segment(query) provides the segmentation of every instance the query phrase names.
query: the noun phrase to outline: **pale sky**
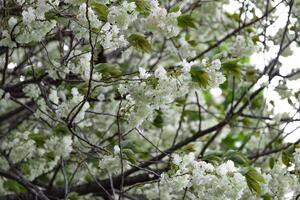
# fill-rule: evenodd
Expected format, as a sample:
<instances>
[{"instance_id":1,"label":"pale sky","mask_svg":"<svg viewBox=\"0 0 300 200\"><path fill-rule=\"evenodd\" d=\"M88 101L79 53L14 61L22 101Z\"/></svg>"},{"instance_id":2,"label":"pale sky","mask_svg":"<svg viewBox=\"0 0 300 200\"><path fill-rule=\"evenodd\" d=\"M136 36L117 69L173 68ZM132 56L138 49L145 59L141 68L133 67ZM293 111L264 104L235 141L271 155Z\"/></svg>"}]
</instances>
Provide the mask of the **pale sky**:
<instances>
[{"instance_id":1,"label":"pale sky","mask_svg":"<svg viewBox=\"0 0 300 200\"><path fill-rule=\"evenodd\" d=\"M275 86L277 86L281 78L274 78L265 94L267 98L267 102L273 101L275 103L274 110L275 114L287 112L291 116L295 115L295 110L287 101L282 99L279 94L275 90ZM283 75L289 74L293 69L300 69L299 57L300 59L300 48L293 44L292 44L290 49L291 51L289 56L286 57L280 56L279 61L282 65L280 72ZM267 44L272 47L266 52L258 52L253 54L250 59L250 63L258 69L262 70L269 61L276 56L279 46L274 45L272 41L269 41ZM268 36L275 36L279 29L284 27L286 23L287 19L288 8L283 3L276 9L275 13L278 17L274 24L269 27L266 32ZM296 130L287 137L286 136L285 142L293 142L297 141L300 137L300 127L297 131L296 129L300 126L300 122L295 122L288 125L285 130L285 134L286 133ZM224 10L230 13L237 11L241 4L235 0L231 0L229 4L224 6ZM300 91L300 79L292 81L287 81L287 87L293 91ZM295 103L295 107L299 107L299 100L295 98L291 97L292 102ZM258 8L256 13L262 13ZM292 24L296 19L291 18ZM299 112L295 117L300 118ZM272 107L268 102L268 107L271 108Z\"/></svg>"}]
</instances>

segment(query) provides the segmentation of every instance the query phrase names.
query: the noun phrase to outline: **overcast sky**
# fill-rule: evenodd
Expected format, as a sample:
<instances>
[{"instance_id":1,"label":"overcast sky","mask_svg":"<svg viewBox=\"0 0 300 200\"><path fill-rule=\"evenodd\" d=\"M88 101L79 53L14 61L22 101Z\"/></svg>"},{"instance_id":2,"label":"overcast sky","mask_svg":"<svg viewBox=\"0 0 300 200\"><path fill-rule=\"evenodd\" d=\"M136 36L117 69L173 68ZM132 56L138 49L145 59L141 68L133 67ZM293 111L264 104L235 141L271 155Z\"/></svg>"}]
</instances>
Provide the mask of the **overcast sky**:
<instances>
[{"instance_id":1,"label":"overcast sky","mask_svg":"<svg viewBox=\"0 0 300 200\"><path fill-rule=\"evenodd\" d=\"M295 110L287 101L282 99L275 89L281 79L278 77L273 80L268 88L265 92L267 99L268 110L273 107L268 103L272 100L274 103L274 110L275 114L287 112L291 116L295 115ZM291 55L287 57L280 57L279 61L282 65L280 72L283 75L289 74L293 69L300 69L300 48L293 44L291 46ZM266 52L260 52L254 53L251 57L250 63L258 69L263 69L266 64L273 58L276 57L279 47L278 45L274 45L271 40L267 43L271 48ZM278 17L272 26L268 27L267 31L267 35L271 36L275 36L279 29L284 27L286 23L287 19L288 9L283 3L276 9L275 13ZM288 125L285 130L286 133L293 131L293 133L286 137L286 142L294 142L300 138L300 128L298 129L296 128L300 126L300 122L295 122ZM230 13L236 12L241 5L237 0L231 0L230 4L224 6L224 10ZM296 80L287 82L287 87L294 91L300 91L300 79ZM299 100L291 97L297 108L299 105ZM261 15L263 13L259 10L256 10L256 14L257 13ZM294 22L296 19L291 18L291 22ZM295 117L300 118L299 112Z\"/></svg>"}]
</instances>

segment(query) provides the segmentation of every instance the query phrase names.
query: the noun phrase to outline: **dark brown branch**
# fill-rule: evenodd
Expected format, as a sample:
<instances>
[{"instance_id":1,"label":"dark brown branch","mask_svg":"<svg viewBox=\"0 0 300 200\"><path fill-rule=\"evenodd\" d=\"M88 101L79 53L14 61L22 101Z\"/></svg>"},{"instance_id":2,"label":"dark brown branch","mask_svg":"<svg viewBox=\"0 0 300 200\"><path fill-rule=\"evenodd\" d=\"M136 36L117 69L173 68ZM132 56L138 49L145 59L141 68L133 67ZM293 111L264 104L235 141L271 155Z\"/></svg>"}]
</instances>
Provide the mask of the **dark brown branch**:
<instances>
[{"instance_id":1,"label":"dark brown branch","mask_svg":"<svg viewBox=\"0 0 300 200\"><path fill-rule=\"evenodd\" d=\"M147 182L158 179L161 176L158 176L162 172L166 170L167 169L156 171L156 176L155 174L150 176L148 173L140 174L135 176L129 177L124 178L124 186L129 186L134 185L138 183L142 183ZM84 195L92 193L97 193L102 192L104 193L105 191L100 189L98 184L97 184L95 180L94 182L83 184L81 184L77 186L71 187L69 191L71 192L75 192L80 195ZM59 187L44 191L45 195L51 200L55 200L57 199L64 198L65 192L65 188L63 187ZM26 200L30 200L35 199L35 196L30 193L24 193L20 194L17 194L2 196L1 195L0 200L20 200L18 199ZM98 181L103 187L106 190L111 192L111 181L108 177L108 179ZM112 181L115 189L120 189L121 185L121 176L120 176L112 178Z\"/></svg>"}]
</instances>

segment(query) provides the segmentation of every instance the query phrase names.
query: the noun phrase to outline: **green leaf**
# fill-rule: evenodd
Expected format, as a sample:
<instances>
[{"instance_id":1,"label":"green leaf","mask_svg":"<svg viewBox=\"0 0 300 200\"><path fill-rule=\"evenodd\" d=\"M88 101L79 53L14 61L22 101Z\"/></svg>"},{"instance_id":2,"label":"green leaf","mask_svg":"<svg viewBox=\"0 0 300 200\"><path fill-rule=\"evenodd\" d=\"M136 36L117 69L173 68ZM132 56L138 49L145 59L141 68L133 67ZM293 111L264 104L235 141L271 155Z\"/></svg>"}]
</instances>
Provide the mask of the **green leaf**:
<instances>
[{"instance_id":1,"label":"green leaf","mask_svg":"<svg viewBox=\"0 0 300 200\"><path fill-rule=\"evenodd\" d=\"M53 129L53 133L56 134L61 135L65 135L69 134L69 131L67 127L61 124L59 124Z\"/></svg>"},{"instance_id":2,"label":"green leaf","mask_svg":"<svg viewBox=\"0 0 300 200\"><path fill-rule=\"evenodd\" d=\"M55 157L56 157L54 152L47 152L45 155L46 159L49 161L54 161Z\"/></svg>"},{"instance_id":3,"label":"green leaf","mask_svg":"<svg viewBox=\"0 0 300 200\"><path fill-rule=\"evenodd\" d=\"M131 34L128 39L129 43L136 48L141 50L147 53L150 53L152 51L151 44L150 44L145 36L141 34L135 33L137 34Z\"/></svg>"},{"instance_id":4,"label":"green leaf","mask_svg":"<svg viewBox=\"0 0 300 200\"><path fill-rule=\"evenodd\" d=\"M247 80L254 82L257 80L257 71L256 73L255 69L247 69L245 79L246 77L246 81Z\"/></svg>"},{"instance_id":5,"label":"green leaf","mask_svg":"<svg viewBox=\"0 0 300 200\"><path fill-rule=\"evenodd\" d=\"M192 82L193 81L198 83L200 87L205 88L207 88L209 84L209 80L210 81L208 73L205 71L199 66L192 66L190 72L192 78Z\"/></svg>"},{"instance_id":6,"label":"green leaf","mask_svg":"<svg viewBox=\"0 0 300 200\"><path fill-rule=\"evenodd\" d=\"M261 184L266 183L265 180L260 173L256 171L253 167L247 167L249 168L244 168L244 170L240 173L244 174L248 186L251 191L254 192L259 195L261 194Z\"/></svg>"},{"instance_id":7,"label":"green leaf","mask_svg":"<svg viewBox=\"0 0 300 200\"><path fill-rule=\"evenodd\" d=\"M257 170L252 167L249 167L249 169L247 173L246 172L246 176L248 176L258 182L262 183L266 183L265 179L263 177Z\"/></svg>"},{"instance_id":8,"label":"green leaf","mask_svg":"<svg viewBox=\"0 0 300 200\"><path fill-rule=\"evenodd\" d=\"M199 112L194 110L184 110L183 112L183 116L186 116L187 117L189 121L198 121L199 119Z\"/></svg>"},{"instance_id":9,"label":"green leaf","mask_svg":"<svg viewBox=\"0 0 300 200\"><path fill-rule=\"evenodd\" d=\"M26 77L29 76L33 76L33 72L36 77L38 77L45 73L44 69L40 67L36 68L34 68L34 72L32 69L33 68L30 68L26 69L25 73Z\"/></svg>"},{"instance_id":10,"label":"green leaf","mask_svg":"<svg viewBox=\"0 0 300 200\"><path fill-rule=\"evenodd\" d=\"M153 125L158 128L162 128L164 123L163 114L160 110L156 110L157 114L153 122Z\"/></svg>"},{"instance_id":11,"label":"green leaf","mask_svg":"<svg viewBox=\"0 0 300 200\"><path fill-rule=\"evenodd\" d=\"M242 64L249 64L250 62L250 58L245 56L241 58L240 61Z\"/></svg>"},{"instance_id":12,"label":"green leaf","mask_svg":"<svg viewBox=\"0 0 300 200\"><path fill-rule=\"evenodd\" d=\"M274 198L268 193L265 194L261 196L263 200L271 200Z\"/></svg>"},{"instance_id":13,"label":"green leaf","mask_svg":"<svg viewBox=\"0 0 300 200\"><path fill-rule=\"evenodd\" d=\"M151 76L146 80L146 84L148 85L151 85L154 90L157 86L158 84L159 83L158 78L154 77L155 76Z\"/></svg>"},{"instance_id":14,"label":"green leaf","mask_svg":"<svg viewBox=\"0 0 300 200\"><path fill-rule=\"evenodd\" d=\"M45 19L49 21L52 20L56 20L60 17L57 15L58 14L53 11L49 11L45 13Z\"/></svg>"},{"instance_id":15,"label":"green leaf","mask_svg":"<svg viewBox=\"0 0 300 200\"><path fill-rule=\"evenodd\" d=\"M240 21L240 15L237 13L229 14L231 13L226 12L225 15L232 20L238 22Z\"/></svg>"},{"instance_id":16,"label":"green leaf","mask_svg":"<svg viewBox=\"0 0 300 200\"><path fill-rule=\"evenodd\" d=\"M150 5L149 1L143 0L133 0L133 2L134 2L136 6L136 10L140 13L147 16L150 14L151 10L151 3Z\"/></svg>"},{"instance_id":17,"label":"green leaf","mask_svg":"<svg viewBox=\"0 0 300 200\"><path fill-rule=\"evenodd\" d=\"M26 189L16 181L15 180L7 179L9 180L5 180L3 183L3 186L6 190L17 193L26 192Z\"/></svg>"},{"instance_id":18,"label":"green leaf","mask_svg":"<svg viewBox=\"0 0 300 200\"><path fill-rule=\"evenodd\" d=\"M186 41L193 47L196 47L198 43L197 42L196 40L188 40L190 41Z\"/></svg>"},{"instance_id":19,"label":"green leaf","mask_svg":"<svg viewBox=\"0 0 300 200\"><path fill-rule=\"evenodd\" d=\"M251 26L247 28L246 27L246 31L249 33L255 32L255 31Z\"/></svg>"},{"instance_id":20,"label":"green leaf","mask_svg":"<svg viewBox=\"0 0 300 200\"><path fill-rule=\"evenodd\" d=\"M252 192L254 192L259 195L261 194L261 188L260 184L256 181L250 178L246 178L246 181L249 188Z\"/></svg>"},{"instance_id":21,"label":"green leaf","mask_svg":"<svg viewBox=\"0 0 300 200\"><path fill-rule=\"evenodd\" d=\"M251 162L250 161L246 156L241 153L237 151L231 150L230 150L226 152L225 155L224 154L226 160L231 160L238 164L243 165L247 165Z\"/></svg>"},{"instance_id":22,"label":"green leaf","mask_svg":"<svg viewBox=\"0 0 300 200\"><path fill-rule=\"evenodd\" d=\"M240 77L241 73L241 65L237 63L241 60L239 59L230 59L222 63L222 68L230 75L232 75L236 77Z\"/></svg>"},{"instance_id":23,"label":"green leaf","mask_svg":"<svg viewBox=\"0 0 300 200\"><path fill-rule=\"evenodd\" d=\"M96 71L102 73L102 75L107 77L108 76L118 77L119 76L123 73L122 72L119 68L118 65L114 64L106 63L100 63L96 65L94 66L96 67L94 67Z\"/></svg>"},{"instance_id":24,"label":"green leaf","mask_svg":"<svg viewBox=\"0 0 300 200\"><path fill-rule=\"evenodd\" d=\"M132 140L126 139L124 140L122 140L121 143L121 147L124 149L129 149L127 148L133 149L135 145Z\"/></svg>"},{"instance_id":25,"label":"green leaf","mask_svg":"<svg viewBox=\"0 0 300 200\"><path fill-rule=\"evenodd\" d=\"M176 12L180 11L180 5L178 4L176 4L170 8L169 12L172 13L172 12Z\"/></svg>"},{"instance_id":26,"label":"green leaf","mask_svg":"<svg viewBox=\"0 0 300 200\"><path fill-rule=\"evenodd\" d=\"M287 152L282 152L282 157L281 155L282 161L282 163L288 167L291 166L292 156L293 155L291 155Z\"/></svg>"},{"instance_id":27,"label":"green leaf","mask_svg":"<svg viewBox=\"0 0 300 200\"><path fill-rule=\"evenodd\" d=\"M127 160L134 164L138 162L136 162L135 153L130 149L123 149L122 152L126 157Z\"/></svg>"},{"instance_id":28,"label":"green leaf","mask_svg":"<svg viewBox=\"0 0 300 200\"><path fill-rule=\"evenodd\" d=\"M262 106L263 105L262 102L264 102L264 97L263 93L258 94L253 100L252 100L250 105L250 109L254 110L255 109L260 109Z\"/></svg>"},{"instance_id":29,"label":"green leaf","mask_svg":"<svg viewBox=\"0 0 300 200\"><path fill-rule=\"evenodd\" d=\"M193 19L192 16L187 14L188 15L182 15L177 18L178 26L182 28L187 28L191 27L192 28L196 28L195 21L194 17Z\"/></svg>"},{"instance_id":30,"label":"green leaf","mask_svg":"<svg viewBox=\"0 0 300 200\"><path fill-rule=\"evenodd\" d=\"M213 98L212 94L208 91L204 91L203 94L205 102L207 105L208 106L214 105L213 104Z\"/></svg>"},{"instance_id":31,"label":"green leaf","mask_svg":"<svg viewBox=\"0 0 300 200\"><path fill-rule=\"evenodd\" d=\"M218 165L222 160L223 153L218 151L213 151L206 153L205 156L203 156L202 160L213 164Z\"/></svg>"},{"instance_id":32,"label":"green leaf","mask_svg":"<svg viewBox=\"0 0 300 200\"><path fill-rule=\"evenodd\" d=\"M189 144L185 146L184 146L182 150L182 152L186 153L195 152L195 144Z\"/></svg>"},{"instance_id":33,"label":"green leaf","mask_svg":"<svg viewBox=\"0 0 300 200\"><path fill-rule=\"evenodd\" d=\"M96 13L98 16L99 20L107 22L105 21L107 21L108 11L108 7L106 5L99 3L93 2L91 5L92 9L96 11Z\"/></svg>"},{"instance_id":34,"label":"green leaf","mask_svg":"<svg viewBox=\"0 0 300 200\"><path fill-rule=\"evenodd\" d=\"M269 161L269 166L272 170L274 167L275 163L275 159L274 158L270 158Z\"/></svg>"},{"instance_id":35,"label":"green leaf","mask_svg":"<svg viewBox=\"0 0 300 200\"><path fill-rule=\"evenodd\" d=\"M180 106L185 104L186 102L186 98L182 97L179 97L175 99L176 105Z\"/></svg>"},{"instance_id":36,"label":"green leaf","mask_svg":"<svg viewBox=\"0 0 300 200\"><path fill-rule=\"evenodd\" d=\"M68 194L68 199L71 200L80 200L80 198L79 194L78 194L74 192Z\"/></svg>"},{"instance_id":37,"label":"green leaf","mask_svg":"<svg viewBox=\"0 0 300 200\"><path fill-rule=\"evenodd\" d=\"M254 44L258 44L256 43L260 41L259 39L259 35L253 35L255 36L251 36L253 37L251 38Z\"/></svg>"},{"instance_id":38,"label":"green leaf","mask_svg":"<svg viewBox=\"0 0 300 200\"><path fill-rule=\"evenodd\" d=\"M282 51L281 56L287 57L293 55L293 51L292 51L290 46L286 48L285 48L283 52Z\"/></svg>"},{"instance_id":39,"label":"green leaf","mask_svg":"<svg viewBox=\"0 0 300 200\"><path fill-rule=\"evenodd\" d=\"M46 142L47 138L45 135L39 133L37 134L31 133L33 134L29 134L29 138L35 141L36 146L39 147L43 147L44 143Z\"/></svg>"},{"instance_id":40,"label":"green leaf","mask_svg":"<svg viewBox=\"0 0 300 200\"><path fill-rule=\"evenodd\" d=\"M228 134L224 139L223 137L221 144L223 148L223 145L225 149L235 149L236 147L236 140L233 136L232 134Z\"/></svg>"}]
</instances>

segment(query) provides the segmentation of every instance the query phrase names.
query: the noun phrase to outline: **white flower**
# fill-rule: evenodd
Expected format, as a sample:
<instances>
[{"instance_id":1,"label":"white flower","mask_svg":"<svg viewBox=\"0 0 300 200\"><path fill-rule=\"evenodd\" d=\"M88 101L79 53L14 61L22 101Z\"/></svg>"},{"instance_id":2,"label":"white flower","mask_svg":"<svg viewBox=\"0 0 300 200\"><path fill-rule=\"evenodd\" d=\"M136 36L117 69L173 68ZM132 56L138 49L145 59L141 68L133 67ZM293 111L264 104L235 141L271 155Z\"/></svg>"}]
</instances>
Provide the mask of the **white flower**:
<instances>
[{"instance_id":1,"label":"white flower","mask_svg":"<svg viewBox=\"0 0 300 200\"><path fill-rule=\"evenodd\" d=\"M11 17L8 21L9 27L12 28L17 24L17 19L15 17Z\"/></svg>"},{"instance_id":2,"label":"white flower","mask_svg":"<svg viewBox=\"0 0 300 200\"><path fill-rule=\"evenodd\" d=\"M160 66L155 70L154 75L155 77L161 79L162 80L166 80L167 78L167 71L161 66Z\"/></svg>"},{"instance_id":3,"label":"white flower","mask_svg":"<svg viewBox=\"0 0 300 200\"><path fill-rule=\"evenodd\" d=\"M120 163L120 159L118 157L110 156L112 155L107 155L106 157L106 155L100 160L99 165L99 167L102 169L109 170L107 171L113 172L117 172L118 168L119 170Z\"/></svg>"},{"instance_id":4,"label":"white flower","mask_svg":"<svg viewBox=\"0 0 300 200\"><path fill-rule=\"evenodd\" d=\"M78 19L80 23L84 24L88 24L86 13L86 12L88 9L88 16L90 23L92 27L97 27L97 28L103 24L99 21L99 20L97 16L94 12L92 8L90 7L87 9L87 8L86 3L82 3L79 8L79 12L77 16ZM85 28L84 30L86 30Z\"/></svg>"},{"instance_id":5,"label":"white flower","mask_svg":"<svg viewBox=\"0 0 300 200\"><path fill-rule=\"evenodd\" d=\"M296 148L294 154L293 154L295 162L295 166L296 170L298 170L300 173L300 148Z\"/></svg>"},{"instance_id":6,"label":"white flower","mask_svg":"<svg viewBox=\"0 0 300 200\"><path fill-rule=\"evenodd\" d=\"M177 165L178 167L182 161L182 159L178 154L174 154L173 157L173 163Z\"/></svg>"},{"instance_id":7,"label":"white flower","mask_svg":"<svg viewBox=\"0 0 300 200\"><path fill-rule=\"evenodd\" d=\"M57 95L57 91L53 89L51 89L49 96L49 100L53 102L53 103L57 105L59 103L59 99Z\"/></svg>"},{"instance_id":8,"label":"white flower","mask_svg":"<svg viewBox=\"0 0 300 200\"><path fill-rule=\"evenodd\" d=\"M272 170L268 173L269 177L268 188L270 189L271 195L276 195L277 199L286 199L284 198L286 194L295 191L297 191L299 187L299 178L297 175L289 173L288 172L287 168L280 163L281 162L276 162Z\"/></svg>"},{"instance_id":9,"label":"white flower","mask_svg":"<svg viewBox=\"0 0 300 200\"><path fill-rule=\"evenodd\" d=\"M28 25L35 20L35 10L31 7L29 7L26 12L25 9L22 13L23 19L23 23L26 25Z\"/></svg>"},{"instance_id":10,"label":"white flower","mask_svg":"<svg viewBox=\"0 0 300 200\"><path fill-rule=\"evenodd\" d=\"M221 61L218 59L214 60L213 60L211 64L213 69L218 70L221 68Z\"/></svg>"},{"instance_id":11,"label":"white flower","mask_svg":"<svg viewBox=\"0 0 300 200\"><path fill-rule=\"evenodd\" d=\"M274 117L273 118L274 121L278 123L279 121L280 123L281 119L285 118L289 118L289 113L285 112L279 112L281 113L276 113Z\"/></svg>"},{"instance_id":12,"label":"white flower","mask_svg":"<svg viewBox=\"0 0 300 200\"><path fill-rule=\"evenodd\" d=\"M83 120L85 116L85 112L90 108L90 104L87 102L85 102L80 111L77 115L74 121L77 122L79 122Z\"/></svg>"},{"instance_id":13,"label":"white flower","mask_svg":"<svg viewBox=\"0 0 300 200\"><path fill-rule=\"evenodd\" d=\"M184 189L189 183L190 179L190 175L186 174L182 175L177 175L173 177L172 177L166 173L163 173L161 176L161 184L164 185L168 185L168 188L170 188L170 190L179 191Z\"/></svg>"},{"instance_id":14,"label":"white flower","mask_svg":"<svg viewBox=\"0 0 300 200\"><path fill-rule=\"evenodd\" d=\"M61 156L65 158L67 158L72 151L72 145L73 141L71 136L66 136L62 138L60 137L55 136L53 137L52 137L48 140L47 140L45 144L45 148L49 151L55 152L54 153L57 158L58 158Z\"/></svg>"},{"instance_id":15,"label":"white flower","mask_svg":"<svg viewBox=\"0 0 300 200\"><path fill-rule=\"evenodd\" d=\"M39 98L41 93L39 87L35 84L31 84L27 85L27 86L23 88L23 92L27 95L25 96L28 96L34 99L38 99Z\"/></svg>"},{"instance_id":16,"label":"white flower","mask_svg":"<svg viewBox=\"0 0 300 200\"><path fill-rule=\"evenodd\" d=\"M189 62L185 59L184 59L178 64L181 65L183 68L182 67L183 73L189 73L191 68L195 63L196 65L196 61Z\"/></svg>"},{"instance_id":17,"label":"white flower","mask_svg":"<svg viewBox=\"0 0 300 200\"><path fill-rule=\"evenodd\" d=\"M150 0L149 2L152 7L154 8L158 8L159 7L159 3L158 0Z\"/></svg>"},{"instance_id":18,"label":"white flower","mask_svg":"<svg viewBox=\"0 0 300 200\"><path fill-rule=\"evenodd\" d=\"M32 157L35 150L35 142L32 140L25 140L21 141L16 141L17 143L12 150L12 152L10 152L10 159L15 163L21 161L23 159L27 160L27 159Z\"/></svg>"},{"instance_id":19,"label":"white flower","mask_svg":"<svg viewBox=\"0 0 300 200\"><path fill-rule=\"evenodd\" d=\"M217 169L216 169L218 174L222 176L224 176L228 174L228 173L232 173L236 171L236 169L233 162L230 160L229 160L225 163L224 163L217 167Z\"/></svg>"},{"instance_id":20,"label":"white flower","mask_svg":"<svg viewBox=\"0 0 300 200\"><path fill-rule=\"evenodd\" d=\"M226 80L225 76L219 71L218 71L221 67L221 63L219 59L217 59L213 61L212 60L211 67L207 68L207 71L210 77L210 87L212 88L217 87L221 84ZM203 65L207 65L208 64L206 59L203 59L202 61Z\"/></svg>"},{"instance_id":21,"label":"white flower","mask_svg":"<svg viewBox=\"0 0 300 200\"><path fill-rule=\"evenodd\" d=\"M161 34L168 38L170 38L175 36L179 34L180 30L177 24L177 18L180 14L180 12L176 12L168 13L166 9L158 6L158 2L156 1L151 1L152 7L150 15L148 17L143 19L142 21L146 30L148 30L154 33L154 35L161 35Z\"/></svg>"},{"instance_id":22,"label":"white flower","mask_svg":"<svg viewBox=\"0 0 300 200\"><path fill-rule=\"evenodd\" d=\"M9 100L10 98L10 93L8 92L6 92L4 96L5 101L6 100Z\"/></svg>"},{"instance_id":23,"label":"white flower","mask_svg":"<svg viewBox=\"0 0 300 200\"><path fill-rule=\"evenodd\" d=\"M139 66L139 70L140 78L147 79L150 75L144 68L140 67Z\"/></svg>"},{"instance_id":24,"label":"white flower","mask_svg":"<svg viewBox=\"0 0 300 200\"><path fill-rule=\"evenodd\" d=\"M17 0L17 2L20 6L21 5L26 1L24 0Z\"/></svg>"},{"instance_id":25,"label":"white flower","mask_svg":"<svg viewBox=\"0 0 300 200\"><path fill-rule=\"evenodd\" d=\"M114 154L117 155L120 153L120 147L117 145L115 145L113 149L114 150Z\"/></svg>"},{"instance_id":26,"label":"white flower","mask_svg":"<svg viewBox=\"0 0 300 200\"><path fill-rule=\"evenodd\" d=\"M129 3L126 1L124 1L122 5L122 7L126 10L130 12L133 12L135 10L136 6L134 2Z\"/></svg>"},{"instance_id":27,"label":"white flower","mask_svg":"<svg viewBox=\"0 0 300 200\"><path fill-rule=\"evenodd\" d=\"M192 152L191 152L188 154L183 156L182 160L182 164L184 167L188 165L192 164L195 159L195 154Z\"/></svg>"},{"instance_id":28,"label":"white flower","mask_svg":"<svg viewBox=\"0 0 300 200\"><path fill-rule=\"evenodd\" d=\"M200 161L196 163L204 172L206 172L210 173L214 171L215 169L215 168L212 164L204 162L205 161Z\"/></svg>"},{"instance_id":29,"label":"white flower","mask_svg":"<svg viewBox=\"0 0 300 200\"><path fill-rule=\"evenodd\" d=\"M258 83L261 87L265 87L268 86L269 82L269 76L265 75L264 75L259 79L257 85Z\"/></svg>"},{"instance_id":30,"label":"white flower","mask_svg":"<svg viewBox=\"0 0 300 200\"><path fill-rule=\"evenodd\" d=\"M69 155L72 151L72 145L73 141L71 137L72 136L67 136L63 137L63 138L61 142L62 144L62 148L59 150L62 152L60 152L63 157L68 157Z\"/></svg>"},{"instance_id":31,"label":"white flower","mask_svg":"<svg viewBox=\"0 0 300 200\"><path fill-rule=\"evenodd\" d=\"M72 87L71 92L73 96L77 96L79 93L77 88L73 88Z\"/></svg>"},{"instance_id":32,"label":"white flower","mask_svg":"<svg viewBox=\"0 0 300 200\"><path fill-rule=\"evenodd\" d=\"M249 55L255 51L255 45L254 45L252 40L246 40L244 36L238 35L239 36L235 37L235 41L233 42L231 47L230 48L231 54L236 57L248 56Z\"/></svg>"},{"instance_id":33,"label":"white flower","mask_svg":"<svg viewBox=\"0 0 300 200\"><path fill-rule=\"evenodd\" d=\"M130 24L137 19L137 14L135 11L136 6L134 2L128 3L127 1L123 1L122 5L118 6L114 6L110 7L108 17L108 21L113 24L116 24L119 28L123 30L127 29Z\"/></svg>"}]
</instances>

